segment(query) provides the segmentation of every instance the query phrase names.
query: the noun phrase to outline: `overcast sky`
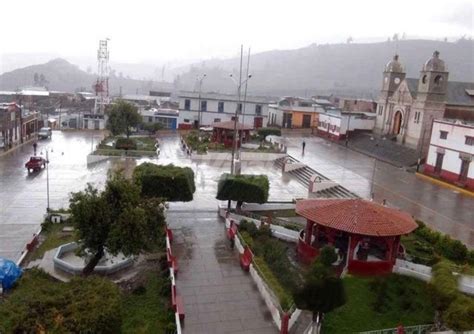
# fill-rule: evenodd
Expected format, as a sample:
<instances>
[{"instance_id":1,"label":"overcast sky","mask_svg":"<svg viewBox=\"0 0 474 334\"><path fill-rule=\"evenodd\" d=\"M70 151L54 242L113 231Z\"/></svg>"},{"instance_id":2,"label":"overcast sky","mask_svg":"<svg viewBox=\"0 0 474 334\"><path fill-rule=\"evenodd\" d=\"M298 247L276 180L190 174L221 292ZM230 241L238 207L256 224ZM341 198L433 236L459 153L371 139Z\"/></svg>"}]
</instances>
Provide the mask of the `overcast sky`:
<instances>
[{"instance_id":1,"label":"overcast sky","mask_svg":"<svg viewBox=\"0 0 474 334\"><path fill-rule=\"evenodd\" d=\"M118 62L162 61L234 56L238 54L241 42L255 52L276 49L289 49L301 47L314 43L341 42L352 36L355 42L374 37L388 37L395 33L434 38L468 36L473 36L473 0L411 0L377 1L361 0L357 1L275 0L196 0L192 1L176 0L162 1L126 0L107 1L89 0L74 1L56 0L16 0L2 2L2 17L0 21L0 55L15 53L49 53L65 56L95 57L99 39L110 37L111 59Z\"/></svg>"}]
</instances>

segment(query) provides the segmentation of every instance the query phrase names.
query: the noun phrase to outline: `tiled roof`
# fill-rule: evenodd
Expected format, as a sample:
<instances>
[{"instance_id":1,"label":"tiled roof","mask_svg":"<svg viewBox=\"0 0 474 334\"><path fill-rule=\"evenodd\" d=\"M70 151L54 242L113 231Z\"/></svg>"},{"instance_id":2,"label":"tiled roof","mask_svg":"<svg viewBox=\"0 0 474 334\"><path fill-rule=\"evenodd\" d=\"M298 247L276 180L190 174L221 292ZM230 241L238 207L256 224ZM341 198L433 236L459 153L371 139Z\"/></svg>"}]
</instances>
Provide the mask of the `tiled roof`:
<instances>
[{"instance_id":1,"label":"tiled roof","mask_svg":"<svg viewBox=\"0 0 474 334\"><path fill-rule=\"evenodd\" d=\"M448 81L447 88L446 100L447 104L456 105L474 105L474 96L468 95L468 90L474 89L474 82L466 82ZM411 78L406 78L405 80L411 93L413 98L416 98L418 91L418 87L419 79Z\"/></svg>"},{"instance_id":2,"label":"tiled roof","mask_svg":"<svg viewBox=\"0 0 474 334\"><path fill-rule=\"evenodd\" d=\"M318 224L338 230L354 234L373 236L395 236L407 234L416 229L417 225L413 218L408 214L397 209L386 207L373 202L360 199L310 199L306 200L301 200L296 203L296 213Z\"/></svg>"}]
</instances>

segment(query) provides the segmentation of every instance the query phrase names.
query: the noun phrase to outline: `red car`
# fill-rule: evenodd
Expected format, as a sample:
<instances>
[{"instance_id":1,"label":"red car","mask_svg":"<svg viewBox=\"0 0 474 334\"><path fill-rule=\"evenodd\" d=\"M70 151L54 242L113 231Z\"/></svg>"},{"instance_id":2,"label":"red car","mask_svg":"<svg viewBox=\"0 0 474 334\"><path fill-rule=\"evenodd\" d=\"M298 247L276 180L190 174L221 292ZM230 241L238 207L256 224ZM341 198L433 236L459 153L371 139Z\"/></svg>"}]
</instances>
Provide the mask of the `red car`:
<instances>
[{"instance_id":1,"label":"red car","mask_svg":"<svg viewBox=\"0 0 474 334\"><path fill-rule=\"evenodd\" d=\"M46 160L41 157L36 156L32 156L29 161L25 164L25 168L27 168L28 172L32 171L35 172L40 170L46 166Z\"/></svg>"}]
</instances>

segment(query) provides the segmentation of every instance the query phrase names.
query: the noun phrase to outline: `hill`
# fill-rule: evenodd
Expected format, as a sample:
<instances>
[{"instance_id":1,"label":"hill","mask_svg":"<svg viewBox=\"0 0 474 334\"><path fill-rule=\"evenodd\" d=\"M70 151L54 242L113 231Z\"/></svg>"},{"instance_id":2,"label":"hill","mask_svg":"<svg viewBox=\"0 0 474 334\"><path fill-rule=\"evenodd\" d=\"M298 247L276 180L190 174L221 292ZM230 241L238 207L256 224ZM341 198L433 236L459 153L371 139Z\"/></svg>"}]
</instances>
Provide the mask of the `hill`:
<instances>
[{"instance_id":1,"label":"hill","mask_svg":"<svg viewBox=\"0 0 474 334\"><path fill-rule=\"evenodd\" d=\"M461 40L455 43L429 40L402 40L397 42L387 42L360 44L337 44L313 45L295 50L278 50L259 53L251 56L250 70L252 77L249 83L249 93L261 95L291 95L310 96L317 93L321 94L332 93L357 96L376 97L381 85L384 66L396 53L400 54L400 59L405 68L408 77L418 77L422 66L435 50L439 50L448 67L450 80L459 81L472 81L474 77L474 40ZM211 60L194 64L184 70L184 73L176 77L175 84L179 89L193 89L196 82L196 75L203 73L208 74L202 88L208 91L235 92L236 88L229 78L229 73L238 71L239 58L220 60Z\"/></svg>"},{"instance_id":2,"label":"hill","mask_svg":"<svg viewBox=\"0 0 474 334\"><path fill-rule=\"evenodd\" d=\"M70 92L81 90L92 91L92 86L96 80L96 76L81 70L78 66L72 64L61 58L58 58L43 64L29 66L4 73L0 77L0 90L15 90L20 87L36 85L41 80L40 84L46 86L50 90L54 90ZM109 80L109 85L111 94L118 94L121 87L123 93L137 93L148 94L148 90L157 90L164 89L169 90L173 89L172 83L136 80L127 77L117 76L113 71Z\"/></svg>"}]
</instances>

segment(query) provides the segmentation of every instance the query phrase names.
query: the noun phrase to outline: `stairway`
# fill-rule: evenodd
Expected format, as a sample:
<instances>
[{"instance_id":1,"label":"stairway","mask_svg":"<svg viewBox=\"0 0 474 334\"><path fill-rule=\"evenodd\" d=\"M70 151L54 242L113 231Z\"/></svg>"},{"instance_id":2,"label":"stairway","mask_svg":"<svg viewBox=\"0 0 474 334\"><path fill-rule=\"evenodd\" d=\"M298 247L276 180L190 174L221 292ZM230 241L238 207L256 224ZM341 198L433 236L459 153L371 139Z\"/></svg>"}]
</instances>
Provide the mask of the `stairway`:
<instances>
[{"instance_id":1,"label":"stairway","mask_svg":"<svg viewBox=\"0 0 474 334\"><path fill-rule=\"evenodd\" d=\"M317 192L312 194L314 197L321 198L360 198L357 195L340 185ZM317 175L323 180L329 180L327 177L319 173L315 170L308 166L294 170L287 173L296 179L302 184L308 188L309 187L310 179L313 175ZM283 161L287 158L292 162L300 162L291 156L287 156L275 160L273 165L281 170L283 165Z\"/></svg>"}]
</instances>

